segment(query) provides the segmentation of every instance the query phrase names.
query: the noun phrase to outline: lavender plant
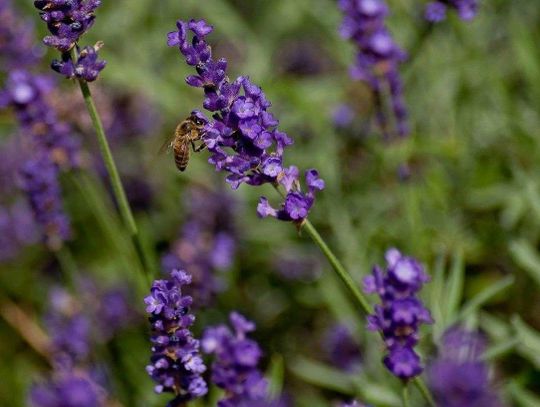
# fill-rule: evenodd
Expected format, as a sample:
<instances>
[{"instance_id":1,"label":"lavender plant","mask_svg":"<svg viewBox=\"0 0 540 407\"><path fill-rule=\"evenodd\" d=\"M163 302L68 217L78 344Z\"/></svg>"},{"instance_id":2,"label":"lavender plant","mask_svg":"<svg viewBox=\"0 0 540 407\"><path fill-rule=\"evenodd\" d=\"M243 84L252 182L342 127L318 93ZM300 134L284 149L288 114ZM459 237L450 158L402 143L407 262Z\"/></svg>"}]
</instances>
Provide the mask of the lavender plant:
<instances>
[{"instance_id":1,"label":"lavender plant","mask_svg":"<svg viewBox=\"0 0 540 407\"><path fill-rule=\"evenodd\" d=\"M409 135L409 127L407 121L407 110L403 98L403 86L398 69L400 64L406 59L406 54L394 41L386 25L385 20L389 12L388 8L384 0L340 0L339 5L344 15L340 31L343 38L353 41L358 50L355 63L351 66L350 74L353 79L364 81L372 89L376 102L376 117L386 139L396 135L403 137ZM390 107L385 106L389 103ZM386 100L387 96L390 100Z\"/></svg>"},{"instance_id":2,"label":"lavender plant","mask_svg":"<svg viewBox=\"0 0 540 407\"><path fill-rule=\"evenodd\" d=\"M368 293L377 293L383 302L375 307L375 314L368 316L368 329L381 332L389 353L384 359L385 366L396 376L406 381L420 374L423 369L420 363L420 358L413 349L418 342L419 338L418 334L419 326L424 323L434 323L430 314L416 294L429 279L422 266L415 259L404 256L396 249L390 249L386 253L387 268L385 272L378 266L374 267L372 276L364 277L364 290Z\"/></svg>"},{"instance_id":3,"label":"lavender plant","mask_svg":"<svg viewBox=\"0 0 540 407\"><path fill-rule=\"evenodd\" d=\"M317 171L313 169L306 171L305 176L307 192L302 192L298 168L294 166L284 167L283 158L284 149L294 143L290 137L277 129L279 122L268 109L271 105L261 88L255 85L246 77L239 77L231 83L227 75L227 61L223 58L216 61L212 57L212 50L205 37L214 29L203 20L192 20L188 22L180 20L177 23L177 31L168 34L168 45L178 47L187 64L196 68L197 74L186 78L187 85L202 88L205 94L204 108L213 113L212 120L205 126L203 139L211 154L208 162L214 165L217 171L225 171L229 173L226 179L234 190L244 183L255 186L269 183L282 186L286 193L285 200L278 210L273 208L265 197L261 198L256 212L262 217L272 216L281 220L295 222L299 224L306 218L315 200L315 192L324 189L324 181L320 179ZM190 32L194 35L190 40Z\"/></svg>"},{"instance_id":4,"label":"lavender plant","mask_svg":"<svg viewBox=\"0 0 540 407\"><path fill-rule=\"evenodd\" d=\"M262 354L260 347L254 340L248 338L247 334L255 330L255 324L236 312L232 312L229 317L233 330L224 325L207 328L203 335L202 346L205 353L214 355L214 361L211 366L212 372L211 381L226 392L226 396L217 403L218 407L251 406L265 406L269 398L267 387L268 383L258 368L258 364Z\"/></svg>"},{"instance_id":5,"label":"lavender plant","mask_svg":"<svg viewBox=\"0 0 540 407\"><path fill-rule=\"evenodd\" d=\"M189 313L189 308L192 303L192 297L183 295L182 288L191 282L191 276L180 270L174 270L168 280L157 280L153 283L150 294L145 299L146 308L152 328L152 351L151 364L147 366L147 372L157 384L155 388L156 393L171 392L175 397L168 405L172 407L181 405L187 401L203 396L207 393L207 384L201 375L207 370L199 353L199 342L189 329L195 320L195 316Z\"/></svg>"}]
</instances>

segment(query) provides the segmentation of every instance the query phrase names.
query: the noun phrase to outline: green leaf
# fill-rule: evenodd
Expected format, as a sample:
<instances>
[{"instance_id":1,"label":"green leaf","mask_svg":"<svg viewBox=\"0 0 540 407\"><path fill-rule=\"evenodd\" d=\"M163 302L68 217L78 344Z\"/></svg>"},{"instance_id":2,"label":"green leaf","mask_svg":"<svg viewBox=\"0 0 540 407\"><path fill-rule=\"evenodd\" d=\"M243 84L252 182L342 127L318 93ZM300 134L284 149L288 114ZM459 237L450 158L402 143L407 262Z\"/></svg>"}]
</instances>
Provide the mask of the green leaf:
<instances>
[{"instance_id":1,"label":"green leaf","mask_svg":"<svg viewBox=\"0 0 540 407\"><path fill-rule=\"evenodd\" d=\"M540 399L536 395L522 387L523 386L519 384L515 381L512 381L506 388L516 403L518 407L536 407L540 406Z\"/></svg>"},{"instance_id":2,"label":"green leaf","mask_svg":"<svg viewBox=\"0 0 540 407\"><path fill-rule=\"evenodd\" d=\"M534 247L527 241L522 239L522 240L512 242L510 245L510 251L515 262L527 272L531 278L535 280L536 283L540 285L540 257Z\"/></svg>"},{"instance_id":3,"label":"green leaf","mask_svg":"<svg viewBox=\"0 0 540 407\"><path fill-rule=\"evenodd\" d=\"M273 354L270 364L268 376L269 376L269 396L274 399L280 396L282 392L284 380L284 361L282 356L278 354Z\"/></svg>"},{"instance_id":4,"label":"green leaf","mask_svg":"<svg viewBox=\"0 0 540 407\"><path fill-rule=\"evenodd\" d=\"M464 283L464 266L463 255L460 249L454 253L454 256L452 266L448 280L447 289L448 294L446 304L447 320L453 320L457 313L461 302Z\"/></svg>"},{"instance_id":5,"label":"green leaf","mask_svg":"<svg viewBox=\"0 0 540 407\"><path fill-rule=\"evenodd\" d=\"M532 328L522 321L520 317L516 315L512 319L512 324L517 334L520 341L520 345L518 349L521 354L538 368L540 368L540 333Z\"/></svg>"},{"instance_id":6,"label":"green leaf","mask_svg":"<svg viewBox=\"0 0 540 407\"><path fill-rule=\"evenodd\" d=\"M489 286L476 295L465 304L454 322L456 322L465 318L475 312L486 303L498 294L502 292L506 289L513 284L514 280L515 280L513 276L508 276Z\"/></svg>"}]
</instances>

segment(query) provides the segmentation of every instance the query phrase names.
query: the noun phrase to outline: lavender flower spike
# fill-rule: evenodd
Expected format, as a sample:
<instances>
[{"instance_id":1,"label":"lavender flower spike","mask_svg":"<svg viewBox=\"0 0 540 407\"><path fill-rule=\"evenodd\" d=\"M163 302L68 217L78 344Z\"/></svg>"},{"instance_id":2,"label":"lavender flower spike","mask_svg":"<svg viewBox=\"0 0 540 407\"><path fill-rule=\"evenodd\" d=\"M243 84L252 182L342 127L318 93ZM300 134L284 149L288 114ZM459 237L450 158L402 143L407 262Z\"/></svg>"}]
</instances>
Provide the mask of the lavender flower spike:
<instances>
[{"instance_id":1,"label":"lavender flower spike","mask_svg":"<svg viewBox=\"0 0 540 407\"><path fill-rule=\"evenodd\" d=\"M467 331L458 327L454 327L445 332L442 341L438 358L428 367L427 372L430 386L439 407L464 407L468 406L481 407L501 407L502 403L492 388L488 376L488 365L479 358L485 349L485 341L477 332Z\"/></svg>"},{"instance_id":2,"label":"lavender flower spike","mask_svg":"<svg viewBox=\"0 0 540 407\"><path fill-rule=\"evenodd\" d=\"M402 82L398 70L399 64L405 60L406 54L394 41L386 26L385 20L388 13L388 8L384 0L339 0L339 6L343 12L344 16L340 31L342 37L351 40L358 48L356 60L350 71L353 78L367 83L371 88L375 96L378 121L385 137L390 137L396 134L402 137L408 135L407 111L403 99ZM389 94L394 120L388 117L385 106L385 94ZM396 129L392 130L389 128L392 121L396 123Z\"/></svg>"},{"instance_id":3,"label":"lavender flower spike","mask_svg":"<svg viewBox=\"0 0 540 407\"><path fill-rule=\"evenodd\" d=\"M48 46L55 48L62 53L61 60L53 60L51 66L53 70L69 78L77 78L90 82L96 80L100 72L105 67L106 61L98 60L98 51L104 45L100 41L93 47L86 46L80 50L78 44L80 37L90 29L95 19L95 11L101 4L101 0L35 0L34 5L40 12L41 18L46 22L51 35L45 37L43 42ZM74 62L70 53L74 46L77 51L77 57Z\"/></svg>"},{"instance_id":4,"label":"lavender flower spike","mask_svg":"<svg viewBox=\"0 0 540 407\"><path fill-rule=\"evenodd\" d=\"M227 76L227 61L222 58L216 61L212 57L212 50L205 37L214 29L203 20L179 21L177 23L177 31L168 34L168 45L178 47L187 64L195 67L197 74L187 77L186 81L190 86L203 88L205 96L203 107L214 114L206 126L203 139L211 154L209 162L215 166L216 170L228 172L227 181L235 190L243 183L256 186L268 183L283 186L287 195L284 202L279 209L274 209L265 198L261 198L257 211L261 217L272 216L282 220L300 223L305 219L314 203L315 191L324 189L324 183L318 176L317 170L308 170L305 175L308 192L303 192L300 186L298 169L293 166L287 168L283 166L283 154L285 149L293 143L292 139L286 134L278 130L278 120L268 110L271 105L261 88L255 85L246 77L239 77L232 83Z\"/></svg>"},{"instance_id":5,"label":"lavender flower spike","mask_svg":"<svg viewBox=\"0 0 540 407\"><path fill-rule=\"evenodd\" d=\"M375 266L372 275L364 278L364 292L378 294L381 300L381 304L375 306L375 311L373 315L368 316L368 329L381 332L388 350L388 354L383 361L386 367L396 376L404 380L410 379L420 374L423 369L420 362L420 357L415 353L414 348L418 341L418 333L420 324L433 322L429 311L424 306L417 294L423 286L429 279L421 264L413 258L404 256L396 249L391 249L386 252L387 270L383 271L380 267Z\"/></svg>"},{"instance_id":6,"label":"lavender flower spike","mask_svg":"<svg viewBox=\"0 0 540 407\"><path fill-rule=\"evenodd\" d=\"M189 308L192 303L192 298L182 294L182 287L191 282L191 277L184 271L174 270L169 280L157 280L153 283L150 295L145 298L146 310L150 315L149 319L152 327L152 352L151 363L145 369L157 384L155 388L156 393L167 392L175 393L175 397L168 405L172 407L207 394L207 385L202 376L206 368L199 353L199 341L195 339L189 329L195 320L195 316L189 313Z\"/></svg>"},{"instance_id":7,"label":"lavender flower spike","mask_svg":"<svg viewBox=\"0 0 540 407\"><path fill-rule=\"evenodd\" d=\"M55 48L62 52L67 52L72 48L82 35L86 33L94 23L95 17L94 12L101 4L101 0L35 0L34 5L39 10L42 20L46 22L51 35L45 37L44 40L45 45Z\"/></svg>"},{"instance_id":8,"label":"lavender flower spike","mask_svg":"<svg viewBox=\"0 0 540 407\"><path fill-rule=\"evenodd\" d=\"M436 0L427 4L425 10L425 18L429 21L435 23L445 20L448 8L452 8L456 10L460 18L465 21L471 20L476 16L478 8L478 0Z\"/></svg>"},{"instance_id":9,"label":"lavender flower spike","mask_svg":"<svg viewBox=\"0 0 540 407\"><path fill-rule=\"evenodd\" d=\"M268 405L267 382L257 366L262 354L261 350L256 342L248 338L247 334L255 329L255 324L236 312L231 312L230 319L233 331L224 325L208 328L203 335L202 346L205 353L213 354L215 358L213 363L211 381L226 391L226 397L218 402L218 407L258 406L262 407Z\"/></svg>"}]
</instances>

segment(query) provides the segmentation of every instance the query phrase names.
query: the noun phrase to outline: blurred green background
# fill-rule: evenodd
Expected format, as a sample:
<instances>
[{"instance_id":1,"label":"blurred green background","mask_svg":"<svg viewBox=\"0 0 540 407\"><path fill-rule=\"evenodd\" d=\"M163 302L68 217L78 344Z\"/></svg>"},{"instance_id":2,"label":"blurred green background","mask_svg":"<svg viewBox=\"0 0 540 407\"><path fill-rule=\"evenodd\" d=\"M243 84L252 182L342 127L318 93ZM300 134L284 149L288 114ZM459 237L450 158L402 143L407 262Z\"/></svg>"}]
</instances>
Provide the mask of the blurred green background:
<instances>
[{"instance_id":1,"label":"blurred green background","mask_svg":"<svg viewBox=\"0 0 540 407\"><path fill-rule=\"evenodd\" d=\"M105 1L84 44L105 41L101 56L109 62L92 90L131 94L149 101L157 115L149 136L112 147L122 171L147 180L154 190L150 205L136 212L148 252L156 262L186 220L186 198L189 187L200 184L216 190L225 182L206 161L206 153L193 157L185 174L177 173L171 156L159 156L156 151L178 123L202 103L201 91L187 86L183 78L191 72L176 49L166 47L166 33L175 29L175 19L204 18L216 29L209 39L215 55L229 59L229 76L247 75L265 90L281 126L296 141L286 155L286 163L319 170L326 183L310 217L359 283L374 263L382 263L384 251L392 246L423 261L433 278L423 293L438 322L422 338L423 354L429 359L444 328L459 319L471 327L479 327L489 336L492 348L506 350L492 361L495 382L510 406L540 406L540 330L540 108L540 3L531 0L483 1L477 19L467 24L454 17L430 29L421 17L424 1L387 0L392 11L388 23L397 42L411 55L401 67L412 132L408 140L385 144L371 121L371 100L366 86L350 80L347 69L356 51L336 33L342 18L334 0L176 1ZM232 194L238 201L236 225L240 245L233 270L224 275L229 287L210 308L197 312L197 333L207 324L224 321L229 310L237 309L258 323L255 335L265 353L263 367L270 375L273 387L293 395L297 406L325 406L354 395L375 406L399 406L399 382L389 378L380 363L381 351L376 335L365 332L360 314L309 239L284 222L257 219L255 208L259 195L274 196L270 187L252 188L244 186ZM122 376L129 377L130 391L117 379L112 387L121 402L131 407L163 405L168 397L154 395L144 367L150 354L136 261L115 214L112 201L98 178L90 171L62 180L67 210L74 223L75 237L68 245L81 273L130 287L141 321L115 339ZM45 308L48 287L58 280L56 259L43 248L33 246L0 268L1 290L37 319ZM47 373L47 366L7 324L0 320L0 405L23 406L28 386L37 375ZM338 321L351 327L363 350L361 373L347 374L332 367L325 356L324 331ZM294 257L316 261L314 277L298 280L285 279L277 272L276 259L285 252ZM336 129L331 118L335 108L343 102L355 107L358 116L348 129ZM40 37L46 32L31 4L15 4L35 22ZM94 148L92 130L78 122L87 150ZM81 104L66 113L75 123L88 115ZM64 80L62 98L75 97L75 85ZM406 180L400 179L398 169L408 162L412 173ZM99 104L102 115L115 115L115 106ZM11 134L11 121L3 121L2 136ZM415 393L413 406L423 405Z\"/></svg>"}]
</instances>

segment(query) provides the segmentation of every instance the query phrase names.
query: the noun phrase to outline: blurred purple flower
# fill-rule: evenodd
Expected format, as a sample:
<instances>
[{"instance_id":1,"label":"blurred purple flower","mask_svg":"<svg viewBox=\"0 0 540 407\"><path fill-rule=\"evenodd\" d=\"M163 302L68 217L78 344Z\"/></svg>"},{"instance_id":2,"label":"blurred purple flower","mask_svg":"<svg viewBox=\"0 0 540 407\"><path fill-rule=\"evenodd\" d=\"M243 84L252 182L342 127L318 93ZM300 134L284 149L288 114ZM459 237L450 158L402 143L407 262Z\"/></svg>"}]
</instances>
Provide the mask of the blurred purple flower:
<instances>
[{"instance_id":1,"label":"blurred purple flower","mask_svg":"<svg viewBox=\"0 0 540 407\"><path fill-rule=\"evenodd\" d=\"M183 287L191 283L191 277L183 271L176 270L171 273L171 278L167 280L157 280L153 283L150 295L145 298L146 309L152 328L152 350L151 363L146 369L151 378L158 383L155 387L156 393L171 392L177 396L168 404L172 406L203 396L207 393L207 385L202 376L206 368L199 353L199 341L195 339L189 329L195 320L195 316L189 313L189 308L192 303L192 298L183 294Z\"/></svg>"},{"instance_id":2,"label":"blurred purple flower","mask_svg":"<svg viewBox=\"0 0 540 407\"><path fill-rule=\"evenodd\" d=\"M456 10L460 18L465 21L471 20L476 16L478 9L478 0L436 0L427 4L425 10L425 18L429 21L435 23L439 22L445 19L448 7Z\"/></svg>"},{"instance_id":3,"label":"blurred purple flower","mask_svg":"<svg viewBox=\"0 0 540 407\"><path fill-rule=\"evenodd\" d=\"M36 243L39 239L36 226L33 220L32 212L26 203L17 200L15 203L5 207L0 206L0 262L11 260L18 255L21 249L28 245Z\"/></svg>"},{"instance_id":4,"label":"blurred purple flower","mask_svg":"<svg viewBox=\"0 0 540 407\"><path fill-rule=\"evenodd\" d=\"M420 374L423 369L421 365L419 356L414 352L414 347L418 341L418 332L420 324L433 322L429 311L417 297L417 293L429 279L421 264L413 258L404 256L396 249L390 249L386 253L387 268L385 272L378 266L374 267L372 275L364 278L364 292L378 294L382 303L375 306L374 314L368 317L368 329L382 332L389 353L384 359L385 366L396 376L405 380L409 379Z\"/></svg>"},{"instance_id":5,"label":"blurred purple flower","mask_svg":"<svg viewBox=\"0 0 540 407\"><path fill-rule=\"evenodd\" d=\"M344 104L339 104L334 110L332 114L333 124L338 128L347 128L352 122L354 118L355 114L354 110L352 109L350 105Z\"/></svg>"},{"instance_id":6,"label":"blurred purple flower","mask_svg":"<svg viewBox=\"0 0 540 407\"><path fill-rule=\"evenodd\" d=\"M2 22L0 26L0 72L6 73L15 68L21 68L33 65L39 60L40 52L35 45L33 25L30 21L26 21L14 10L11 0L0 0L0 21Z\"/></svg>"},{"instance_id":7,"label":"blurred purple flower","mask_svg":"<svg viewBox=\"0 0 540 407\"><path fill-rule=\"evenodd\" d=\"M427 370L429 385L437 402L438 407L499 407L503 405L491 386L488 373L488 365L479 358L485 348L485 341L478 333L455 327L447 331L443 336L438 358L432 362Z\"/></svg>"},{"instance_id":8,"label":"blurred purple flower","mask_svg":"<svg viewBox=\"0 0 540 407\"><path fill-rule=\"evenodd\" d=\"M307 215L314 202L314 192L324 188L324 182L317 177L318 181L310 184L311 174L318 174L314 169L306 172L307 193L301 192L297 167L283 168L283 150L293 142L289 136L277 129L279 122L268 110L271 105L261 88L251 83L247 77L239 77L232 84L226 74L227 62L223 57L216 62L212 57L212 50L204 38L214 29L203 20L186 22L179 20L177 24L177 31L168 34L168 45L177 47L184 56L187 64L195 67L197 74L186 78L186 82L191 86L203 88L205 95L203 107L213 113L213 120L206 125L203 139L211 154L209 162L215 166L216 170L228 172L227 181L234 190L244 183L256 186L268 183L284 185L287 195L279 210L273 209L265 198L261 198L257 212L261 217L272 216L285 220L300 223ZM193 39L189 39L189 31L193 32Z\"/></svg>"},{"instance_id":9,"label":"blurred purple flower","mask_svg":"<svg viewBox=\"0 0 540 407\"><path fill-rule=\"evenodd\" d=\"M69 238L71 233L69 219L63 210L63 205L58 177L58 169L45 153L38 154L39 155L30 159L24 163L21 170L22 188L26 194L34 215L35 222L40 225L44 241L51 250L57 250L62 246L63 242Z\"/></svg>"},{"instance_id":10,"label":"blurred purple flower","mask_svg":"<svg viewBox=\"0 0 540 407\"><path fill-rule=\"evenodd\" d=\"M324 349L326 350L330 363L342 370L349 372L356 372L359 370L361 363L361 351L360 346L353 336L350 330L346 325L336 324L327 331L324 342Z\"/></svg>"},{"instance_id":11,"label":"blurred purple flower","mask_svg":"<svg viewBox=\"0 0 540 407\"><path fill-rule=\"evenodd\" d=\"M247 337L248 333L255 330L255 324L236 312L232 312L229 317L233 330L224 325L207 328L204 333L202 341L203 352L214 355L212 370L211 381L226 392L226 396L218 402L218 407L255 406L266 406L268 402L267 382L258 367L262 352L257 343Z\"/></svg>"},{"instance_id":12,"label":"blurred purple flower","mask_svg":"<svg viewBox=\"0 0 540 407\"><path fill-rule=\"evenodd\" d=\"M188 221L183 225L180 236L171 246L170 251L162 257L162 266L165 271L169 272L175 269L189 269L192 277L192 283L185 288L185 292L193 297L198 307L209 305L216 294L225 287L219 273L228 270L233 264L237 245L236 230L234 224L235 203L230 196L223 191L213 192L194 188L190 190L186 217Z\"/></svg>"},{"instance_id":13,"label":"blurred purple flower","mask_svg":"<svg viewBox=\"0 0 540 407\"><path fill-rule=\"evenodd\" d=\"M36 407L104 407L105 397L103 390L89 377L85 373L75 371L65 370L56 373L54 377L47 381L33 386L30 391L29 402L31 406Z\"/></svg>"},{"instance_id":14,"label":"blurred purple flower","mask_svg":"<svg viewBox=\"0 0 540 407\"><path fill-rule=\"evenodd\" d=\"M345 15L340 30L342 37L353 41L358 48L358 52L355 63L351 68L351 76L355 79L364 81L373 89L377 102L377 117L385 137L389 137L396 133L401 137L409 135L407 119L408 114L403 99L402 82L398 70L399 64L406 59L406 54L394 41L386 26L385 20L388 14L388 8L384 0L339 0L339 6ZM387 116L384 106L385 94L389 94L394 120ZM388 128L389 124L395 120L397 128L391 132Z\"/></svg>"},{"instance_id":15,"label":"blurred purple flower","mask_svg":"<svg viewBox=\"0 0 540 407\"><path fill-rule=\"evenodd\" d=\"M39 9L42 20L46 22L51 35L45 37L43 41L48 46L53 47L62 52L67 52L72 48L82 35L86 33L94 23L95 17L94 12L101 4L101 0L37 0L33 2L38 11Z\"/></svg>"}]
</instances>

